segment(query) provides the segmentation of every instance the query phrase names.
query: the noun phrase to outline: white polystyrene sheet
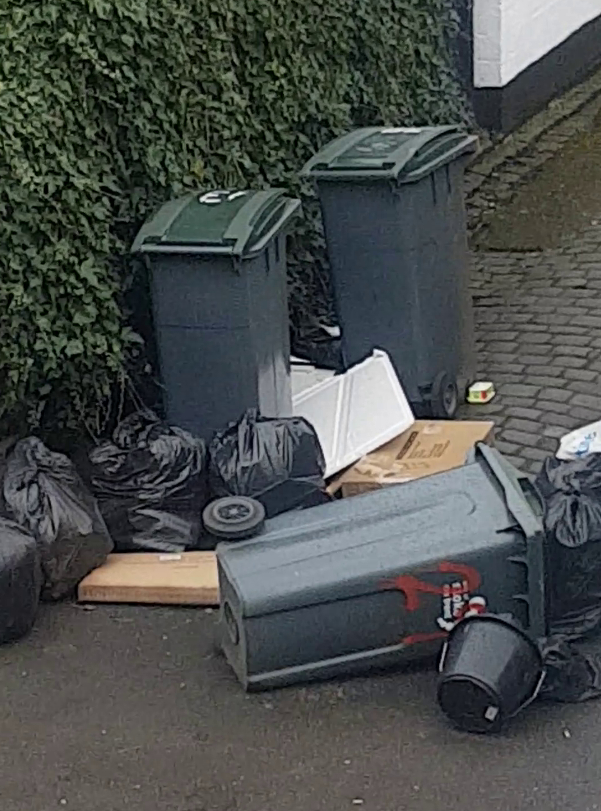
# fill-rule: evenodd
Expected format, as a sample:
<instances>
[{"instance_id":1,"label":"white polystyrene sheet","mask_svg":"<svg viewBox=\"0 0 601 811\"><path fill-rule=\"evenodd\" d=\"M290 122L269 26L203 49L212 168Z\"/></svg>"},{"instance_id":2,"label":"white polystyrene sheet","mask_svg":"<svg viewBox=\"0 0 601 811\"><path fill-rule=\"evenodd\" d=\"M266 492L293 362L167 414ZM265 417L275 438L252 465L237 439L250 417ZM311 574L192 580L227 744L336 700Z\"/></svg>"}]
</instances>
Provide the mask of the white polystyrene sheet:
<instances>
[{"instance_id":1,"label":"white polystyrene sheet","mask_svg":"<svg viewBox=\"0 0 601 811\"><path fill-rule=\"evenodd\" d=\"M291 358L291 386L293 399L297 395L314 386L334 376L334 371L319 368L307 363Z\"/></svg>"},{"instance_id":2,"label":"white polystyrene sheet","mask_svg":"<svg viewBox=\"0 0 601 811\"><path fill-rule=\"evenodd\" d=\"M330 477L397 436L413 424L414 416L388 355L384 351L375 350L372 356L343 374L317 384L293 397L293 415L305 417L314 427L322 446L326 461L326 477Z\"/></svg>"}]
</instances>

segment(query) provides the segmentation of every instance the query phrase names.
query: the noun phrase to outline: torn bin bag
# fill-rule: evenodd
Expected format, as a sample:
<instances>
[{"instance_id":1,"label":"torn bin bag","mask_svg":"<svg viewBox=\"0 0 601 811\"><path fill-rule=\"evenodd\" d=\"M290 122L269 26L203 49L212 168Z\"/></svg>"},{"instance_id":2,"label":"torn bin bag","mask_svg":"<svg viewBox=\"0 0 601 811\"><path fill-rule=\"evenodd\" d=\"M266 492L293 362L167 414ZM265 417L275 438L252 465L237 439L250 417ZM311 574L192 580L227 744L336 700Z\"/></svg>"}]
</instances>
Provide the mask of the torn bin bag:
<instances>
[{"instance_id":1,"label":"torn bin bag","mask_svg":"<svg viewBox=\"0 0 601 811\"><path fill-rule=\"evenodd\" d=\"M202 511L208 500L206 480L206 453L203 441L178 428L170 427L160 421L152 412L144 411L130 415L115 429L112 442L105 442L90 453L92 490L99 503L102 514L118 551L149 551L180 552L186 549L198 548L200 544Z\"/></svg>"},{"instance_id":2,"label":"torn bin bag","mask_svg":"<svg viewBox=\"0 0 601 811\"><path fill-rule=\"evenodd\" d=\"M546 674L541 691L541 699L566 703L578 703L599 697L601 693L601 652L598 639L595 644L573 644L561 635L554 635L542 641L540 645Z\"/></svg>"},{"instance_id":3,"label":"torn bin bag","mask_svg":"<svg viewBox=\"0 0 601 811\"><path fill-rule=\"evenodd\" d=\"M582 612L601 604L601 454L593 454L585 458L572 461L561 461L554 458L547 459L536 481L537 488L544 501L544 522L546 537L546 552L550 591L550 620L554 623L576 612Z\"/></svg>"},{"instance_id":4,"label":"torn bin bag","mask_svg":"<svg viewBox=\"0 0 601 811\"><path fill-rule=\"evenodd\" d=\"M17 443L7 462L4 484L4 498L11 517L33 534L38 543L41 556L44 579L42 598L51 600L63 598L73 591L81 579L103 563L112 549L112 543L95 501L78 475L71 461L63 454L51 452L39 439L32 437Z\"/></svg>"},{"instance_id":5,"label":"torn bin bag","mask_svg":"<svg viewBox=\"0 0 601 811\"><path fill-rule=\"evenodd\" d=\"M16 641L30 631L34 623L38 610L42 580L39 549L36 540L26 530L10 520L0 518L0 644Z\"/></svg>"},{"instance_id":6,"label":"torn bin bag","mask_svg":"<svg viewBox=\"0 0 601 811\"><path fill-rule=\"evenodd\" d=\"M268 519L289 510L315 506L330 500L325 491L325 461L322 449L315 431L308 421L300 417L284 418L267 418L259 416L255 410L249 410L238 423L233 423L224 431L216 434L209 447L211 495L215 497L235 495L252 497L263 503Z\"/></svg>"},{"instance_id":7,"label":"torn bin bag","mask_svg":"<svg viewBox=\"0 0 601 811\"><path fill-rule=\"evenodd\" d=\"M549 636L540 642L546 672L541 697L548 700L566 702L579 702L601 696L601 533L601 454L592 454L583 458L569 461L548 458L536 482L537 488L544 501L544 516L549 607Z\"/></svg>"}]
</instances>

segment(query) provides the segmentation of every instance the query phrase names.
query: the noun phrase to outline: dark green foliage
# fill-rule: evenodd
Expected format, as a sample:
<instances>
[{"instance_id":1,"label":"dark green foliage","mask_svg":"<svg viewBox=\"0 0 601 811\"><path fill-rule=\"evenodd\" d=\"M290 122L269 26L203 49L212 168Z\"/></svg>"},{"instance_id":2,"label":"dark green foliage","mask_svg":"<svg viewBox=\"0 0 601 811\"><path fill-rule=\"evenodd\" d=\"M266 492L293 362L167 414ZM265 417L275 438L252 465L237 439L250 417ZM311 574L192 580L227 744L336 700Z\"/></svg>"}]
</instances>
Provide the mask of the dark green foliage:
<instances>
[{"instance_id":1,"label":"dark green foliage","mask_svg":"<svg viewBox=\"0 0 601 811\"><path fill-rule=\"evenodd\" d=\"M188 188L282 186L298 192L297 171L309 156L334 135L355 126L375 123L408 124L456 120L464 113L463 100L452 71L448 42L454 24L449 0L55 0L4 1L0 6L0 344L0 420L5 427L72 425L100 430L111 392L122 390L136 341L122 314L127 263L122 261L137 227L156 204ZM293 308L296 315L324 300L325 283L315 220L310 215L297 235L293 268Z\"/></svg>"}]
</instances>

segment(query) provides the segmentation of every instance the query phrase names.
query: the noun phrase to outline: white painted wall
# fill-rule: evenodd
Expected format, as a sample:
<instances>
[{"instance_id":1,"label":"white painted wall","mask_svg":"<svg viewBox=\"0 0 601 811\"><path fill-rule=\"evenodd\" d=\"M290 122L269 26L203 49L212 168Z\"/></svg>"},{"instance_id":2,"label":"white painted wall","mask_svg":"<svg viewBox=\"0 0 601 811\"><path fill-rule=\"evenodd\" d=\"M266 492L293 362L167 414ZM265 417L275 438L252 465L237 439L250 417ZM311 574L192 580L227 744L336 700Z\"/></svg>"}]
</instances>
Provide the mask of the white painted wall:
<instances>
[{"instance_id":1,"label":"white painted wall","mask_svg":"<svg viewBox=\"0 0 601 811\"><path fill-rule=\"evenodd\" d=\"M601 15L601 0L474 0L474 82L476 87L501 87L507 84L532 63L537 61L587 23Z\"/></svg>"},{"instance_id":2,"label":"white painted wall","mask_svg":"<svg viewBox=\"0 0 601 811\"><path fill-rule=\"evenodd\" d=\"M502 86L501 71L501 22L502 0L474 0L473 13L474 41L474 87L497 87Z\"/></svg>"}]
</instances>

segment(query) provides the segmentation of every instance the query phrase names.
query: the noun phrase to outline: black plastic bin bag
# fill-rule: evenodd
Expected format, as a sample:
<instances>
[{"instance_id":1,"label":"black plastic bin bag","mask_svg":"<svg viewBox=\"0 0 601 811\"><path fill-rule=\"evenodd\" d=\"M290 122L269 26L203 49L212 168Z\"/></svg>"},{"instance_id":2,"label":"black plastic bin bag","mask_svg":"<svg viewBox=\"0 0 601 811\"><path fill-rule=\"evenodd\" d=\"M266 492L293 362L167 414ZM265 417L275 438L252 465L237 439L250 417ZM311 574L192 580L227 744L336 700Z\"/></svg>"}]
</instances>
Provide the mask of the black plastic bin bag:
<instances>
[{"instance_id":1,"label":"black plastic bin bag","mask_svg":"<svg viewBox=\"0 0 601 811\"><path fill-rule=\"evenodd\" d=\"M253 497L263 504L268 518L291 510L315 506L328 500L324 483L325 461L322 449L315 431L308 421L300 417L282 418L266 418L259 416L255 410L249 410L239 422L231 424L225 431L216 434L209 448L211 493L213 497L236 495Z\"/></svg>"},{"instance_id":2,"label":"black plastic bin bag","mask_svg":"<svg viewBox=\"0 0 601 811\"><path fill-rule=\"evenodd\" d=\"M118 551L152 551L175 552L197 548L202 545L201 526L202 511L208 500L206 477L206 452L204 442L181 429L165 425L152 412L138 412L125 419L115 430L112 442L105 442L90 453L92 490L99 503L102 514Z\"/></svg>"}]
</instances>

